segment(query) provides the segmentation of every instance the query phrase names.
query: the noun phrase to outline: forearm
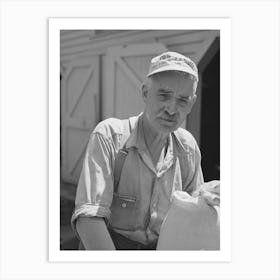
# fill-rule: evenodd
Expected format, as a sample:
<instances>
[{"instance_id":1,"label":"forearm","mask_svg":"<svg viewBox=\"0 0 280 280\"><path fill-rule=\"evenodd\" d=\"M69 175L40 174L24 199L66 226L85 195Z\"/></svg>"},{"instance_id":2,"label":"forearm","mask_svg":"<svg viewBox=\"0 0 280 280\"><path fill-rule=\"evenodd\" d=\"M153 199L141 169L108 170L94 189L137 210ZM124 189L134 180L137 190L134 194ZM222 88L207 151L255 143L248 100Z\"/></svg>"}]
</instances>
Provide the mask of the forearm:
<instances>
[{"instance_id":1,"label":"forearm","mask_svg":"<svg viewBox=\"0 0 280 280\"><path fill-rule=\"evenodd\" d=\"M77 221L76 228L86 250L115 250L115 247L108 231L105 223L103 219L98 217L90 217L92 218L84 217L80 217Z\"/></svg>"}]
</instances>

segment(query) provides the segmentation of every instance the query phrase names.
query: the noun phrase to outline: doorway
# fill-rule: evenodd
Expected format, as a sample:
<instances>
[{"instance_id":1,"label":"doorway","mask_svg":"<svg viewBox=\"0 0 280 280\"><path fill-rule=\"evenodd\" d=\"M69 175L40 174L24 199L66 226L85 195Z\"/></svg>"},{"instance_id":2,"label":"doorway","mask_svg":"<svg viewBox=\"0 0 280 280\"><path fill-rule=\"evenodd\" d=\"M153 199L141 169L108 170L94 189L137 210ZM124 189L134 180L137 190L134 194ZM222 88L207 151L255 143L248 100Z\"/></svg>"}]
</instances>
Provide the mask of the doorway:
<instances>
[{"instance_id":1,"label":"doorway","mask_svg":"<svg viewBox=\"0 0 280 280\"><path fill-rule=\"evenodd\" d=\"M205 68L202 74L202 95L201 104L200 135L200 148L202 156L202 167L204 178L206 182L211 180L220 179L220 51L219 49Z\"/></svg>"}]
</instances>

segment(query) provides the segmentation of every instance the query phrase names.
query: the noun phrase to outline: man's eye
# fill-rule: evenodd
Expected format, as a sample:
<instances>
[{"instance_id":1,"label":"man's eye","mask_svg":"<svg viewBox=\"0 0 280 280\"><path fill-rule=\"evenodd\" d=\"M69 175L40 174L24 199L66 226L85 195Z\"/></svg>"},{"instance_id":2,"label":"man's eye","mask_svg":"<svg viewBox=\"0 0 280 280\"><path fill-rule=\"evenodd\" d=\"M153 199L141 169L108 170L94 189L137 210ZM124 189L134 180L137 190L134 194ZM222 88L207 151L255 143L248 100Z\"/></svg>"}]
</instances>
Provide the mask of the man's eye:
<instances>
[{"instance_id":1,"label":"man's eye","mask_svg":"<svg viewBox=\"0 0 280 280\"><path fill-rule=\"evenodd\" d=\"M185 106L189 104L189 101L186 99L180 99L179 102L180 105Z\"/></svg>"}]
</instances>

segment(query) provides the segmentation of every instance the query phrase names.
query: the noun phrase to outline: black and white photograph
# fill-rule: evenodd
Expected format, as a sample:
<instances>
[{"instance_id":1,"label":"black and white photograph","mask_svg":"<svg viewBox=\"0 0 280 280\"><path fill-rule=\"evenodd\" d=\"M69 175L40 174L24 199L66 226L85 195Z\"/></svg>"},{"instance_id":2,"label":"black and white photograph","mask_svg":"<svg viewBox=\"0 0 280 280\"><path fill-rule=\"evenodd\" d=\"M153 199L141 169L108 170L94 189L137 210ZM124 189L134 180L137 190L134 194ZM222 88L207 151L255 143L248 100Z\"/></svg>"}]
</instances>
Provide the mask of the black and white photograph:
<instances>
[{"instance_id":1,"label":"black and white photograph","mask_svg":"<svg viewBox=\"0 0 280 280\"><path fill-rule=\"evenodd\" d=\"M145 250L220 251L220 241L220 162L220 29L127 30L119 29L86 29L82 30L60 29L60 250Z\"/></svg>"}]
</instances>

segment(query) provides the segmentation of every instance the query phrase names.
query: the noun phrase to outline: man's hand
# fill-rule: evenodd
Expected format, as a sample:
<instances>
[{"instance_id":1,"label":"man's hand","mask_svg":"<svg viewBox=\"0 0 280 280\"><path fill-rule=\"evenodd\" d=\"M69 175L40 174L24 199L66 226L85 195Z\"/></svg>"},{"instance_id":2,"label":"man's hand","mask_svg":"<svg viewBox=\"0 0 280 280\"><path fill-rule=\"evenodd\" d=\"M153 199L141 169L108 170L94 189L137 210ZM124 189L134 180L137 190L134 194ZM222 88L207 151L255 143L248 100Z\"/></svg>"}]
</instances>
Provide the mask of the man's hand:
<instances>
[{"instance_id":1,"label":"man's hand","mask_svg":"<svg viewBox=\"0 0 280 280\"><path fill-rule=\"evenodd\" d=\"M208 205L213 206L220 206L220 181L218 180L214 180L209 182L208 182L201 185L197 191L192 195L196 197L199 196L203 197Z\"/></svg>"}]
</instances>

